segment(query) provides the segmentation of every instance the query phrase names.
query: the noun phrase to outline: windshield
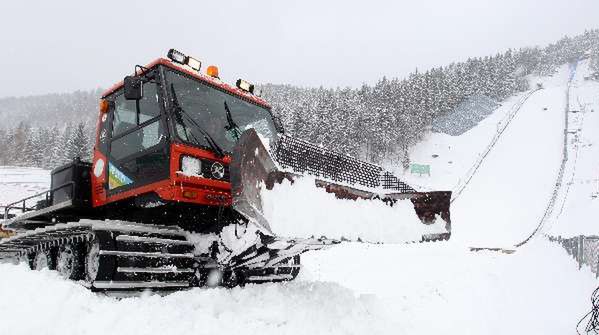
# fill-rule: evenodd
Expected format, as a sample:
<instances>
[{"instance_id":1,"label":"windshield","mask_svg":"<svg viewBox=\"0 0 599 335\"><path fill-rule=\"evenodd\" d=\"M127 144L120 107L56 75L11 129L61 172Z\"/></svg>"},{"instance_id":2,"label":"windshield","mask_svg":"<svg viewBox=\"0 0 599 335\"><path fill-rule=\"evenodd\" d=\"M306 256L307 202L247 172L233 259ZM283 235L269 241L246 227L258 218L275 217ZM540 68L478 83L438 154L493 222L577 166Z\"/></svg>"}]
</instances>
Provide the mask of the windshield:
<instances>
[{"instance_id":1,"label":"windshield","mask_svg":"<svg viewBox=\"0 0 599 335\"><path fill-rule=\"evenodd\" d=\"M171 84L181 111L175 117L175 129L179 138L185 141L204 146L210 146L204 133L208 133L218 146L227 152L231 152L240 133L250 128L254 128L261 135L272 141L277 133L271 114L267 109L251 103L212 87L200 81L169 70L167 74L167 81L170 90ZM227 106L230 113L228 118Z\"/></svg>"}]
</instances>

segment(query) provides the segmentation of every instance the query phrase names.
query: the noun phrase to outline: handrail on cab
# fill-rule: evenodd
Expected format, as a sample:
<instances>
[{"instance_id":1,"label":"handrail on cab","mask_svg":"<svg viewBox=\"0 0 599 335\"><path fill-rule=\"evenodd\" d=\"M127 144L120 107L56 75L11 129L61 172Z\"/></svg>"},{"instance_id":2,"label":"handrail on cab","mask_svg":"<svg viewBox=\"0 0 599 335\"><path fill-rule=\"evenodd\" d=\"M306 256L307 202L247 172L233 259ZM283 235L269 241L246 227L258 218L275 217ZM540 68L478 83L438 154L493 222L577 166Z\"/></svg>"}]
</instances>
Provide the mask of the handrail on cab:
<instances>
[{"instance_id":1,"label":"handrail on cab","mask_svg":"<svg viewBox=\"0 0 599 335\"><path fill-rule=\"evenodd\" d=\"M72 187L71 188L71 197L74 193L75 183L74 181L70 181L51 189L43 191L34 195L21 199L13 203L8 204L4 206L0 206L0 207L4 207L4 220L9 220L9 213L11 209L20 209L24 213L29 211L33 211L39 209L35 207L27 207L26 204L27 200L29 200L45 195L45 200L48 201L52 198L55 192L68 186ZM14 206L18 204L20 206Z\"/></svg>"}]
</instances>

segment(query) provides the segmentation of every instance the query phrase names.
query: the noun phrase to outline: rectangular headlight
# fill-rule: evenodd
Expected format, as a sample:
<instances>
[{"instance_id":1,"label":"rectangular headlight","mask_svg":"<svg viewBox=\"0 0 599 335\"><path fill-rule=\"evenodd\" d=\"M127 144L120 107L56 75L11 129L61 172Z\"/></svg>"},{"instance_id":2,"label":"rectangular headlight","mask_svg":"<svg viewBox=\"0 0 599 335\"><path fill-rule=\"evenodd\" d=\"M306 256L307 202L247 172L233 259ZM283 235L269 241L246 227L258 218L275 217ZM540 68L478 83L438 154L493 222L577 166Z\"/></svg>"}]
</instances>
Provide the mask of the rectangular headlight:
<instances>
[{"instance_id":1,"label":"rectangular headlight","mask_svg":"<svg viewBox=\"0 0 599 335\"><path fill-rule=\"evenodd\" d=\"M236 83L236 86L240 89L253 94L254 90L254 85L244 80L240 79L238 79Z\"/></svg>"},{"instance_id":2,"label":"rectangular headlight","mask_svg":"<svg viewBox=\"0 0 599 335\"><path fill-rule=\"evenodd\" d=\"M200 71L201 67L201 61L198 60L192 57L188 57L187 60L187 65L196 71Z\"/></svg>"},{"instance_id":3,"label":"rectangular headlight","mask_svg":"<svg viewBox=\"0 0 599 335\"><path fill-rule=\"evenodd\" d=\"M186 64L188 57L184 54L174 49L170 49L167 54L167 57L173 61L184 65L185 64Z\"/></svg>"},{"instance_id":4,"label":"rectangular headlight","mask_svg":"<svg viewBox=\"0 0 599 335\"><path fill-rule=\"evenodd\" d=\"M181 171L182 171L184 175L193 176L202 176L201 163L200 159L189 156L183 156L181 160Z\"/></svg>"}]
</instances>

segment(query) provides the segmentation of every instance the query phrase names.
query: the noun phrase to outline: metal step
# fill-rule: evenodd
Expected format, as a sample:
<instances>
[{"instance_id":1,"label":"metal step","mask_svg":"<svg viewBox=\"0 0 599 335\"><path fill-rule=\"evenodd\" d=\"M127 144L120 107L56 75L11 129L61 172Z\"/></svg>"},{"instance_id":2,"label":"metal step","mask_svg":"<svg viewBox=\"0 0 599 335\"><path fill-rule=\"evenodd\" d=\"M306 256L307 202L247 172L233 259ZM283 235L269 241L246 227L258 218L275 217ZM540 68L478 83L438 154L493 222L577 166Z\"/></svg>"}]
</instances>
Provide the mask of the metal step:
<instances>
[{"instance_id":1,"label":"metal step","mask_svg":"<svg viewBox=\"0 0 599 335\"><path fill-rule=\"evenodd\" d=\"M169 245L173 244L178 245L184 245L193 246L193 243L183 240L177 240L161 238L148 237L138 236L124 235L120 235L116 237L116 241L131 242L155 243L160 244L165 244Z\"/></svg>"},{"instance_id":2,"label":"metal step","mask_svg":"<svg viewBox=\"0 0 599 335\"><path fill-rule=\"evenodd\" d=\"M129 251L107 250L100 250L100 255L110 255L124 257L142 257L165 258L186 258L193 259L194 255L189 253L183 254L159 253L161 252L137 252Z\"/></svg>"},{"instance_id":3,"label":"metal step","mask_svg":"<svg viewBox=\"0 0 599 335\"><path fill-rule=\"evenodd\" d=\"M271 268L300 268L303 266L299 264L280 264L282 265L271 266Z\"/></svg>"},{"instance_id":4,"label":"metal step","mask_svg":"<svg viewBox=\"0 0 599 335\"><path fill-rule=\"evenodd\" d=\"M180 269L172 267L145 268L131 267L118 267L116 272L127 273L157 273L161 274L168 273L192 273L196 270L192 269Z\"/></svg>"},{"instance_id":5,"label":"metal step","mask_svg":"<svg viewBox=\"0 0 599 335\"><path fill-rule=\"evenodd\" d=\"M281 275L276 275L256 276L251 276L246 279L249 281L264 281L285 280L290 280L294 278L294 276L290 274L279 274Z\"/></svg>"},{"instance_id":6,"label":"metal step","mask_svg":"<svg viewBox=\"0 0 599 335\"><path fill-rule=\"evenodd\" d=\"M92 284L92 288L101 289L125 289L148 288L165 288L186 287L190 286L189 282L161 282L157 281L147 282L138 281L124 282L102 281L97 281Z\"/></svg>"}]
</instances>

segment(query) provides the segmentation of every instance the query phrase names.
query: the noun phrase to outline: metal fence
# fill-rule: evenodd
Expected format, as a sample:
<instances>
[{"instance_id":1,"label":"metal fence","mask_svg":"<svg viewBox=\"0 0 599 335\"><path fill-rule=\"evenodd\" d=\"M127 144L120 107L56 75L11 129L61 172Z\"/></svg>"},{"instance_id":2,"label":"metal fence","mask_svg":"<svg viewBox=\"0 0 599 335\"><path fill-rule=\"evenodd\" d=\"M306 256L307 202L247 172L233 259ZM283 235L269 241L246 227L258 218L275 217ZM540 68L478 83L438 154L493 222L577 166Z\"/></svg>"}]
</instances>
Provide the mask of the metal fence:
<instances>
[{"instance_id":1,"label":"metal fence","mask_svg":"<svg viewBox=\"0 0 599 335\"><path fill-rule=\"evenodd\" d=\"M282 134L272 152L277 161L283 168L287 168L299 173L306 173L318 177L338 182L354 185L360 185L371 188L376 188L380 187L402 193L415 193L414 189L381 167L377 165L361 161L353 157L329 150L309 142L288 136Z\"/></svg>"},{"instance_id":2,"label":"metal fence","mask_svg":"<svg viewBox=\"0 0 599 335\"><path fill-rule=\"evenodd\" d=\"M599 278L598 268L599 254L599 236L585 236L581 235L574 237L565 239L560 237L549 237L550 240L560 243L566 250L578 263L580 269L584 265L589 266L593 273Z\"/></svg>"}]
</instances>

